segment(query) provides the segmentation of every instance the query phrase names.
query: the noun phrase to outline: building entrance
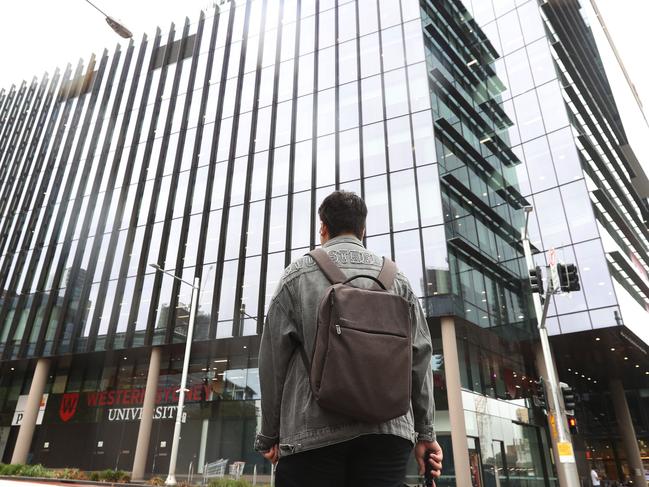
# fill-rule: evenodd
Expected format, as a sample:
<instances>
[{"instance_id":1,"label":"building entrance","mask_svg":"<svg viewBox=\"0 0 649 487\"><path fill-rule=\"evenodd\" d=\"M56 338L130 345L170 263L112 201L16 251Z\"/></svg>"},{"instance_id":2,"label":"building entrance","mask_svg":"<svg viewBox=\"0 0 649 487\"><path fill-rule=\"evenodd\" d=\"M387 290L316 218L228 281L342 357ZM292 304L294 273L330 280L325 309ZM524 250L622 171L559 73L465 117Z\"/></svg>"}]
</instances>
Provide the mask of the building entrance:
<instances>
[{"instance_id":1,"label":"building entrance","mask_svg":"<svg viewBox=\"0 0 649 487\"><path fill-rule=\"evenodd\" d=\"M469 437L467 438L469 453L470 471L472 487L483 487L482 468L482 459L481 457L479 440L477 438Z\"/></svg>"}]
</instances>

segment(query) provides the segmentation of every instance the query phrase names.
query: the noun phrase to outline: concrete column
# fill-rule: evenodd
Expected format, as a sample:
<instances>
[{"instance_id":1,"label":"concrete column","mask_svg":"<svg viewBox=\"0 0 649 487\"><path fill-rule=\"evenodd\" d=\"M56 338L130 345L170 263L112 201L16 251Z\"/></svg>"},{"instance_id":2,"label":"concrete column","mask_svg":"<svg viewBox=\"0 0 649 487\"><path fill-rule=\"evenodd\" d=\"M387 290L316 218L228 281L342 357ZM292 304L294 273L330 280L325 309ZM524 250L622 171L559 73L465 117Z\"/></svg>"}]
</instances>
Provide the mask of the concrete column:
<instances>
[{"instance_id":1,"label":"concrete column","mask_svg":"<svg viewBox=\"0 0 649 487\"><path fill-rule=\"evenodd\" d=\"M143 480L144 476L149 447L154 412L159 378L161 358L161 348L153 348L151 352L150 362L148 372L145 394L140 422L132 472L131 476L132 480Z\"/></svg>"},{"instance_id":2,"label":"concrete column","mask_svg":"<svg viewBox=\"0 0 649 487\"><path fill-rule=\"evenodd\" d=\"M203 473L205 462L207 442L208 431L209 427L209 419L203 419L202 423L199 450L199 455L197 473Z\"/></svg>"},{"instance_id":3,"label":"concrete column","mask_svg":"<svg viewBox=\"0 0 649 487\"><path fill-rule=\"evenodd\" d=\"M452 452L456 474L456 486L471 486L470 465L464 410L462 401L460 371L454 320L450 317L442 317L441 322L441 330L443 349L444 364L452 444Z\"/></svg>"},{"instance_id":4,"label":"concrete column","mask_svg":"<svg viewBox=\"0 0 649 487\"><path fill-rule=\"evenodd\" d=\"M613 403L623 445L626 452L627 461L631 471L631 478L636 486L646 485L642 462L636 434L630 413L623 385L621 379L611 379L610 384L611 399Z\"/></svg>"},{"instance_id":5,"label":"concrete column","mask_svg":"<svg viewBox=\"0 0 649 487\"><path fill-rule=\"evenodd\" d=\"M37 419L43 394L47 383L50 365L49 359L42 358L37 361L23 417L16 442L11 461L12 464L23 464L27 463L28 456L36 426Z\"/></svg>"}]
</instances>

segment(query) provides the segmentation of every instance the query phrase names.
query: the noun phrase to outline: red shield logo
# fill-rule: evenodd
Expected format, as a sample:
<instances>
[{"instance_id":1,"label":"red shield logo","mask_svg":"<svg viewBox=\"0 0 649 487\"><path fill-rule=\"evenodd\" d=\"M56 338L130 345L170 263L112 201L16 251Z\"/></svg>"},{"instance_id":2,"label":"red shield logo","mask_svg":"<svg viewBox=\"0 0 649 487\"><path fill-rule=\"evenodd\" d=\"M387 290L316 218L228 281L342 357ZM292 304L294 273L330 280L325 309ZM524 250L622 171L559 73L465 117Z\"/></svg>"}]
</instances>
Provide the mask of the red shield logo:
<instances>
[{"instance_id":1,"label":"red shield logo","mask_svg":"<svg viewBox=\"0 0 649 487\"><path fill-rule=\"evenodd\" d=\"M76 411L78 405L80 393L76 392L74 393L65 393L62 398L60 404L59 415L62 421L66 422L70 420L74 415Z\"/></svg>"}]
</instances>

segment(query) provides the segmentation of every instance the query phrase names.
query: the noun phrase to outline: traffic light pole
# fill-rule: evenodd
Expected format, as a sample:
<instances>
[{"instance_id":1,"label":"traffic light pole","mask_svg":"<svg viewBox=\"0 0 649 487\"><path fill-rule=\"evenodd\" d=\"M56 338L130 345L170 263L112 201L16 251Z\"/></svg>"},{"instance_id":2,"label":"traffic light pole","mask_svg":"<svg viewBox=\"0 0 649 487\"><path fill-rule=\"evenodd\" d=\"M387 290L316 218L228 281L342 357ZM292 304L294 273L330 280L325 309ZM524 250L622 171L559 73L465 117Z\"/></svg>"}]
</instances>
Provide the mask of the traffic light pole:
<instances>
[{"instance_id":1,"label":"traffic light pole","mask_svg":"<svg viewBox=\"0 0 649 487\"><path fill-rule=\"evenodd\" d=\"M548 286L543 304L538 294L533 293L533 299L537 320L543 356L546 372L546 382L550 400L547 404L551 407L550 416L551 428L550 435L560 487L580 487L580 484L571 441L565 416L559 397L560 387L555 371L554 360L551 352L548 334L545 324L550 301L550 297L553 293L553 286ZM521 238L528 270L534 270L534 263L531 251L531 247L527 231L529 215L533 207L525 207L526 215L525 226L521 232Z\"/></svg>"}]
</instances>

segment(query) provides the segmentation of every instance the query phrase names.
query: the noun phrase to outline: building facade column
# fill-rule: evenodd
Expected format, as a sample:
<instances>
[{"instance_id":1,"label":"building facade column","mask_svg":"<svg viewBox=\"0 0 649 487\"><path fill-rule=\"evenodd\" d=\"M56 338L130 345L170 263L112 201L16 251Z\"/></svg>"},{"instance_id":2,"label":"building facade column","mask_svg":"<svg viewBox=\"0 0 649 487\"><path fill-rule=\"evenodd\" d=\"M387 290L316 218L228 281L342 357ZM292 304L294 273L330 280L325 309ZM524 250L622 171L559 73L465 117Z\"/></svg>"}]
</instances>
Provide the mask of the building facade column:
<instances>
[{"instance_id":1,"label":"building facade column","mask_svg":"<svg viewBox=\"0 0 649 487\"><path fill-rule=\"evenodd\" d=\"M147 461L155 405L160 371L161 355L161 349L157 347L151 350L151 354L148 372L144 399L138 434L133 467L131 475L132 480L143 480Z\"/></svg>"},{"instance_id":2,"label":"building facade column","mask_svg":"<svg viewBox=\"0 0 649 487\"><path fill-rule=\"evenodd\" d=\"M19 430L11 461L12 464L23 464L27 463L28 456L30 449L41 403L47 382L50 366L50 359L42 358L37 361L21 424Z\"/></svg>"},{"instance_id":3,"label":"building facade column","mask_svg":"<svg viewBox=\"0 0 649 487\"><path fill-rule=\"evenodd\" d=\"M610 387L611 397L614 407L619 431L626 454L627 461L631 472L631 478L635 485L645 485L646 483L642 461L637 438L627 401L624 387L620 379L612 379L609 385Z\"/></svg>"},{"instance_id":4,"label":"building facade column","mask_svg":"<svg viewBox=\"0 0 649 487\"><path fill-rule=\"evenodd\" d=\"M199 451L199 456L197 472L202 474L204 469L206 455L207 443L209 428L209 419L203 419L202 423L201 432L200 444ZM213 392L210 385L208 396L208 401L213 401Z\"/></svg>"},{"instance_id":5,"label":"building facade column","mask_svg":"<svg viewBox=\"0 0 649 487\"><path fill-rule=\"evenodd\" d=\"M456 475L456 486L472 486L470 475L470 464L466 431L465 414L462 401L460 370L454 319L450 317L441 317L441 331L443 351L445 376L452 444L452 452Z\"/></svg>"}]
</instances>

